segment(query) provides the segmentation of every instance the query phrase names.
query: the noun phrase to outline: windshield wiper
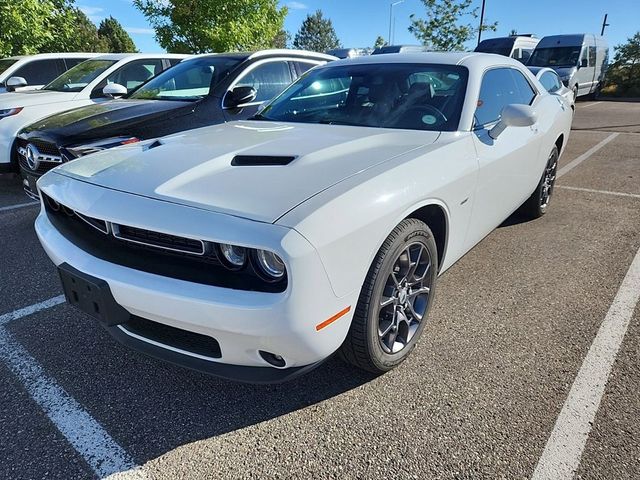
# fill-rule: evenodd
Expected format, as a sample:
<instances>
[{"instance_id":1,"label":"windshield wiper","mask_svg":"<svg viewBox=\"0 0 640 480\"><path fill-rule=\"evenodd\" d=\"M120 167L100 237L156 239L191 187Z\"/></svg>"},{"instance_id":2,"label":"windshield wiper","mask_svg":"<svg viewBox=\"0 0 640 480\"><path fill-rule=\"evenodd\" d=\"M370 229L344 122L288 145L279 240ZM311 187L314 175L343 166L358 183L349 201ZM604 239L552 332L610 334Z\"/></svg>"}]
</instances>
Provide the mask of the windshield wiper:
<instances>
[{"instance_id":1,"label":"windshield wiper","mask_svg":"<svg viewBox=\"0 0 640 480\"><path fill-rule=\"evenodd\" d=\"M267 117L260 113L258 113L248 118L248 120L257 120L272 121L272 119Z\"/></svg>"}]
</instances>

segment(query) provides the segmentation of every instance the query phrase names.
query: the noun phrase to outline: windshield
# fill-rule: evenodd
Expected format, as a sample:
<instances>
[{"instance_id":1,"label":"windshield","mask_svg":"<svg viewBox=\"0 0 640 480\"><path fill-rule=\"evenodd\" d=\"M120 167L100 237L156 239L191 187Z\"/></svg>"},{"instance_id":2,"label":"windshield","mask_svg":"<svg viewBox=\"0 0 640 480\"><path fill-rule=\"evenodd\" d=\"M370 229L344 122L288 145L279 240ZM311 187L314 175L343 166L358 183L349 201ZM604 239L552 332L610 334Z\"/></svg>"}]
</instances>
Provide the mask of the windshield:
<instances>
[{"instance_id":1,"label":"windshield","mask_svg":"<svg viewBox=\"0 0 640 480\"><path fill-rule=\"evenodd\" d=\"M137 99L162 100L184 100L193 101L207 96L210 90L221 80L237 65L241 62L241 58L211 56L184 61L162 73L132 93L130 98Z\"/></svg>"},{"instance_id":2,"label":"windshield","mask_svg":"<svg viewBox=\"0 0 640 480\"><path fill-rule=\"evenodd\" d=\"M42 89L47 90L63 92L79 92L109 68L117 62L114 60L87 60L70 69L47 85Z\"/></svg>"},{"instance_id":3,"label":"windshield","mask_svg":"<svg viewBox=\"0 0 640 480\"><path fill-rule=\"evenodd\" d=\"M563 66L568 67L577 65L582 46L575 46L573 47L565 47L537 48L535 49L527 64L531 66L548 66L559 67Z\"/></svg>"},{"instance_id":4,"label":"windshield","mask_svg":"<svg viewBox=\"0 0 640 480\"><path fill-rule=\"evenodd\" d=\"M18 61L17 59L1 59L0 62L0 75L6 71L9 67Z\"/></svg>"},{"instance_id":5,"label":"windshield","mask_svg":"<svg viewBox=\"0 0 640 480\"><path fill-rule=\"evenodd\" d=\"M311 70L288 88L256 117L260 119L293 122L335 124L398 129L433 130L457 130L466 90L468 72L466 68L452 65L418 64L366 64L334 66Z\"/></svg>"}]
</instances>

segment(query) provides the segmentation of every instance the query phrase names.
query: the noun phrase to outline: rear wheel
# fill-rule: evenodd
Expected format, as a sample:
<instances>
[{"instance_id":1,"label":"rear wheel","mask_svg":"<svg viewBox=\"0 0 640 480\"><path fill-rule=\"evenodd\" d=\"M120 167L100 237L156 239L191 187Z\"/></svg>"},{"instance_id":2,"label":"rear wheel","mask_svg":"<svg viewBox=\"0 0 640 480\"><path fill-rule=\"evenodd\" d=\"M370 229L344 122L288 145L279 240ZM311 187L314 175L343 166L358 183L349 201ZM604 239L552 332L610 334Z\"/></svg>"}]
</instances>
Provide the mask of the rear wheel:
<instances>
[{"instance_id":1,"label":"rear wheel","mask_svg":"<svg viewBox=\"0 0 640 480\"><path fill-rule=\"evenodd\" d=\"M386 239L371 265L363 286L349 332L340 350L341 357L355 366L377 373L387 372L406 359L415 346L425 326L434 296L438 262L436 245L432 232L425 223L416 219L406 219L397 226Z\"/></svg>"},{"instance_id":2,"label":"rear wheel","mask_svg":"<svg viewBox=\"0 0 640 480\"><path fill-rule=\"evenodd\" d=\"M551 152L546 166L539 183L536 189L525 203L522 205L521 210L527 217L535 219L540 217L546 213L553 193L557 172L557 168L559 153L556 145Z\"/></svg>"}]
</instances>

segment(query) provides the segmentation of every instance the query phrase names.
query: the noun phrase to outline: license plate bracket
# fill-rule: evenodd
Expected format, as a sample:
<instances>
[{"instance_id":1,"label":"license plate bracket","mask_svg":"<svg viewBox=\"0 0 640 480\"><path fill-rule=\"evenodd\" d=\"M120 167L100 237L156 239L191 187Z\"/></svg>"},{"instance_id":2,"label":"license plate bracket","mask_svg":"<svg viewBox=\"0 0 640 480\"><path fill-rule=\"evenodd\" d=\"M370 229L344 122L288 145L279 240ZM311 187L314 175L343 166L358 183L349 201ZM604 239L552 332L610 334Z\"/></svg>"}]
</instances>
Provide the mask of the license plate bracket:
<instances>
[{"instance_id":1,"label":"license plate bracket","mask_svg":"<svg viewBox=\"0 0 640 480\"><path fill-rule=\"evenodd\" d=\"M104 325L109 327L125 323L130 319L130 313L115 301L107 282L82 272L64 262L58 268L66 300L70 304L96 319Z\"/></svg>"}]
</instances>

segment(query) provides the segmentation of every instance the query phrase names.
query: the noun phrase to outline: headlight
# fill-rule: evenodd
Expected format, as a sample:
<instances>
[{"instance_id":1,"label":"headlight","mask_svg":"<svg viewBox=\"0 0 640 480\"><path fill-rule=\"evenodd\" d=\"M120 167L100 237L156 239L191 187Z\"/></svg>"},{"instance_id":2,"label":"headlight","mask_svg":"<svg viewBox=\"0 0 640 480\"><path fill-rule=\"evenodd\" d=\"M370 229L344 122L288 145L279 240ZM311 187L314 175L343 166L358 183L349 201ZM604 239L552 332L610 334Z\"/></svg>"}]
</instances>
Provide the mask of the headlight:
<instances>
[{"instance_id":1,"label":"headlight","mask_svg":"<svg viewBox=\"0 0 640 480\"><path fill-rule=\"evenodd\" d=\"M258 273L262 274L265 280L270 281L277 281L283 278L285 273L285 265L281 258L276 254L272 252L264 250L257 250L254 252L254 256L258 269Z\"/></svg>"},{"instance_id":2,"label":"headlight","mask_svg":"<svg viewBox=\"0 0 640 480\"><path fill-rule=\"evenodd\" d=\"M0 110L0 119L11 116L16 115L22 111L24 107L15 107L17 108L1 109Z\"/></svg>"},{"instance_id":3,"label":"headlight","mask_svg":"<svg viewBox=\"0 0 640 480\"><path fill-rule=\"evenodd\" d=\"M232 269L239 269L243 267L246 263L247 255L246 248L227 244L220 244L219 247L220 252L222 255L222 259L226 267Z\"/></svg>"},{"instance_id":4,"label":"headlight","mask_svg":"<svg viewBox=\"0 0 640 480\"><path fill-rule=\"evenodd\" d=\"M71 154L75 158L76 158L100 151L123 145L140 142L140 139L136 137L130 137L127 136L123 137L115 137L104 139L102 139L89 143L66 148L65 150Z\"/></svg>"}]
</instances>

